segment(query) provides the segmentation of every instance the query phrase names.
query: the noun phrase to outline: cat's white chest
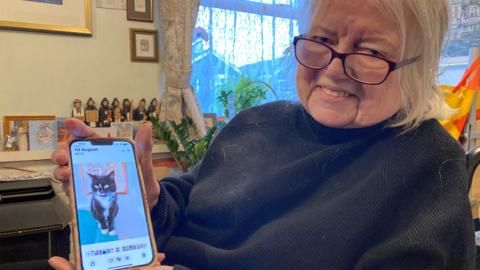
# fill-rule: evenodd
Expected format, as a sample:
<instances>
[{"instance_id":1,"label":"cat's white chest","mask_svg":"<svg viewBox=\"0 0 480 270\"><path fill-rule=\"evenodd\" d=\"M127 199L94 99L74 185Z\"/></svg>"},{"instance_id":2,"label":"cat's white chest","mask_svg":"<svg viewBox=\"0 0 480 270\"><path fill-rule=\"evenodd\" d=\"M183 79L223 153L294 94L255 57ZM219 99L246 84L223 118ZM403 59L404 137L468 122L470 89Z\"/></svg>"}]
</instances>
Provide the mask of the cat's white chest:
<instances>
[{"instance_id":1,"label":"cat's white chest","mask_svg":"<svg viewBox=\"0 0 480 270\"><path fill-rule=\"evenodd\" d=\"M108 211L112 203L112 199L111 196L101 197L102 196L97 196L96 199L104 209Z\"/></svg>"}]
</instances>

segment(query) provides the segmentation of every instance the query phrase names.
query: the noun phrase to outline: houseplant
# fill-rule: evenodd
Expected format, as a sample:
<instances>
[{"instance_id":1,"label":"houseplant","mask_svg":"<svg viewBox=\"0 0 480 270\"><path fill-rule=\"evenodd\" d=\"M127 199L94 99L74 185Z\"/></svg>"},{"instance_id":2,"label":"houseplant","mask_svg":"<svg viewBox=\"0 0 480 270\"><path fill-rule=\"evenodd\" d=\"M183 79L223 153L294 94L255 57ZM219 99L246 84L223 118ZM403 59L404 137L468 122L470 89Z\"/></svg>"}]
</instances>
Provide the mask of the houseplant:
<instances>
[{"instance_id":1,"label":"houseplant","mask_svg":"<svg viewBox=\"0 0 480 270\"><path fill-rule=\"evenodd\" d=\"M170 120L163 122L158 121L154 116L150 120L153 126L153 135L158 137L164 141L176 161L182 170L185 171L192 168L202 159L212 140L217 129L217 126L213 126L207 130L207 134L201 139L196 138L191 134L196 134L196 128L193 120L189 117L185 117L178 124Z\"/></svg>"},{"instance_id":2,"label":"houseplant","mask_svg":"<svg viewBox=\"0 0 480 270\"><path fill-rule=\"evenodd\" d=\"M266 97L269 90L277 98L275 91L270 85L262 81L252 79L242 74L240 78L236 83L228 83L221 86L219 96L218 94L217 100L223 105L224 109L225 118L228 119L235 114L245 109L259 105Z\"/></svg>"}]
</instances>

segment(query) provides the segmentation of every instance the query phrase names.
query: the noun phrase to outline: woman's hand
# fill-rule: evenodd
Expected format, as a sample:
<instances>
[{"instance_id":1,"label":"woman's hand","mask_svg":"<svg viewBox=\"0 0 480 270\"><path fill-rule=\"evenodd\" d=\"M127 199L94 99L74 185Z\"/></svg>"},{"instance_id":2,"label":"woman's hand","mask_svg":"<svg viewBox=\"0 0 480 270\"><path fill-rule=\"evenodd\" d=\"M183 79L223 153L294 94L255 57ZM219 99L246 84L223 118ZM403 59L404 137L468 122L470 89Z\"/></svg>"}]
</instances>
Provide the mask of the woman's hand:
<instances>
[{"instance_id":1,"label":"woman's hand","mask_svg":"<svg viewBox=\"0 0 480 270\"><path fill-rule=\"evenodd\" d=\"M150 209L151 209L157 204L160 191L160 187L158 182L155 177L153 168L152 155L153 142L152 137L152 127L151 123L147 122L140 127L136 135L136 155L140 165L144 181L147 201ZM68 193L70 177L70 168L69 164L68 148L70 141L76 138L89 138L100 137L93 130L93 129L85 125L82 121L73 118L65 119L65 126L69 132L74 137L63 143L59 143L58 149L52 153L52 160L57 166L54 170L53 175L55 179L63 182L63 189Z\"/></svg>"},{"instance_id":2,"label":"woman's hand","mask_svg":"<svg viewBox=\"0 0 480 270\"><path fill-rule=\"evenodd\" d=\"M57 270L74 270L74 265L69 262L65 259L61 257L51 257L48 262L52 268L56 269ZM173 267L169 266L162 266L161 263L165 258L165 254L160 252L157 256L157 260L155 264L147 268L143 268L143 269L148 270L173 270ZM135 269L137 268L132 268Z\"/></svg>"}]
</instances>

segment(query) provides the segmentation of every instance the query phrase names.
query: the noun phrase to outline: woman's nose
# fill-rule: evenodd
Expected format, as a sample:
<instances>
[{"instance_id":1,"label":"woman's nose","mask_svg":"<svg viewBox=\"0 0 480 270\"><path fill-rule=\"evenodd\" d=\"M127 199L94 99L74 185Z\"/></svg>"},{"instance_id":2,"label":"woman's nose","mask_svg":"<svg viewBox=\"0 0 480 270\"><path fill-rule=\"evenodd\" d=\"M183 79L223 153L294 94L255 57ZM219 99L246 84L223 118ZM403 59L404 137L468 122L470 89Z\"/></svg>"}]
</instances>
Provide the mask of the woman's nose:
<instances>
[{"instance_id":1,"label":"woman's nose","mask_svg":"<svg viewBox=\"0 0 480 270\"><path fill-rule=\"evenodd\" d=\"M339 80L348 78L348 77L345 73L345 72L342 59L341 59L337 57L333 59L332 59L331 63L325 68L324 72L326 76L333 80Z\"/></svg>"}]
</instances>

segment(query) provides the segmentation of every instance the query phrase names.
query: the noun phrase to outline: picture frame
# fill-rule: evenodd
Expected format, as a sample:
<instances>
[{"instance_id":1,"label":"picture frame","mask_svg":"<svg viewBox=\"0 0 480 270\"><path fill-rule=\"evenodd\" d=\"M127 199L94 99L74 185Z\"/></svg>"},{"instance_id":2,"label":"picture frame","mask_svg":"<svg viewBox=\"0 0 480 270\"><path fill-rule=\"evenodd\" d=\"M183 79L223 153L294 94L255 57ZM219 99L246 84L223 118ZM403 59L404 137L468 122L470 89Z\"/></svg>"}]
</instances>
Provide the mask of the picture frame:
<instances>
[{"instance_id":1,"label":"picture frame","mask_svg":"<svg viewBox=\"0 0 480 270\"><path fill-rule=\"evenodd\" d=\"M127 0L127 19L130 20L148 22L153 22L154 18L153 17L153 0Z\"/></svg>"},{"instance_id":2,"label":"picture frame","mask_svg":"<svg viewBox=\"0 0 480 270\"><path fill-rule=\"evenodd\" d=\"M8 135L17 127L21 124L25 124L26 122L28 125L28 121L37 120L54 120L57 118L53 115L40 115L36 116L4 116L3 127L3 135L4 137Z\"/></svg>"},{"instance_id":3,"label":"picture frame","mask_svg":"<svg viewBox=\"0 0 480 270\"><path fill-rule=\"evenodd\" d=\"M154 30L144 29L138 29L130 28L130 51L131 61L150 62L159 62L158 37L158 31Z\"/></svg>"},{"instance_id":4,"label":"picture frame","mask_svg":"<svg viewBox=\"0 0 480 270\"><path fill-rule=\"evenodd\" d=\"M112 128L115 128L116 132L115 131L114 137L121 138L127 138L133 140L133 123L131 122L112 122L111 125Z\"/></svg>"},{"instance_id":5,"label":"picture frame","mask_svg":"<svg viewBox=\"0 0 480 270\"><path fill-rule=\"evenodd\" d=\"M92 36L92 15L91 0L29 0L27 1L0 1L0 29L32 31L46 32L60 34L66 34Z\"/></svg>"},{"instance_id":6,"label":"picture frame","mask_svg":"<svg viewBox=\"0 0 480 270\"><path fill-rule=\"evenodd\" d=\"M49 150L51 151L56 149L57 143L57 120L28 120L28 125L29 151L45 151Z\"/></svg>"}]
</instances>

